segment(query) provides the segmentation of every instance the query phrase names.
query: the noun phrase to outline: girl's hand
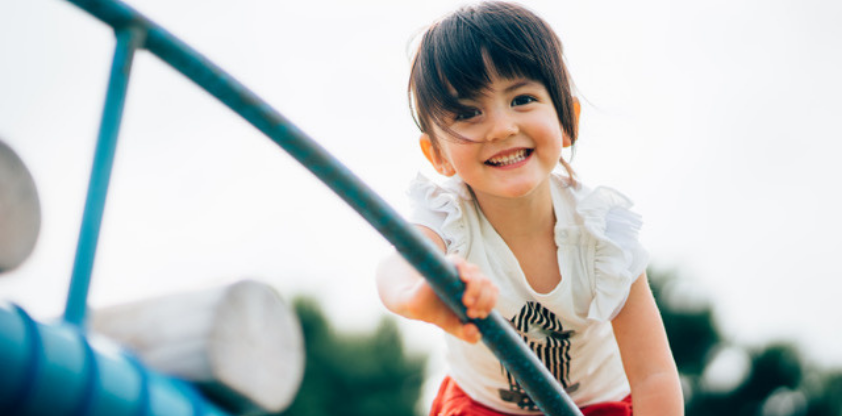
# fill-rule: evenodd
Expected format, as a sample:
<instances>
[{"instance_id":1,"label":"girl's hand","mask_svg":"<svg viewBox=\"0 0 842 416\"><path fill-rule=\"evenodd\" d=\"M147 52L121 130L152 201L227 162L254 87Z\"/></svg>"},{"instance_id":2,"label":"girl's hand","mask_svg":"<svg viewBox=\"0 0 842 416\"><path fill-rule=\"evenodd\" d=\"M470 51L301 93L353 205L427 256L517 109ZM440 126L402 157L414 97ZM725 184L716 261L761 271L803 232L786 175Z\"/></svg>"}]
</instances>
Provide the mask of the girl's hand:
<instances>
[{"instance_id":1,"label":"girl's hand","mask_svg":"<svg viewBox=\"0 0 842 416\"><path fill-rule=\"evenodd\" d=\"M407 317L431 323L438 326L447 332L467 342L476 343L481 339L481 335L476 325L469 323L462 323L459 319L438 296L429 285L425 279L420 279L415 286L411 289L405 305ZM479 267L456 256L448 256L448 259L456 265L458 273L465 286L462 301L467 310L467 316L472 319L482 319L487 317L496 303L499 290L481 271Z\"/></svg>"}]
</instances>

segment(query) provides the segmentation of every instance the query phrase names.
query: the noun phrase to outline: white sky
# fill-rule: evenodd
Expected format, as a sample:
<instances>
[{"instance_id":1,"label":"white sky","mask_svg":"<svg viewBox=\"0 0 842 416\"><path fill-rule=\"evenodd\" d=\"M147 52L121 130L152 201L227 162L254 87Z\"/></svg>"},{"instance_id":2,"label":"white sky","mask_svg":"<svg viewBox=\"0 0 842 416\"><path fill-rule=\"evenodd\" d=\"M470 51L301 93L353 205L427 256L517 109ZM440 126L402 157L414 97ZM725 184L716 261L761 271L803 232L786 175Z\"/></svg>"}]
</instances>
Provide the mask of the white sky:
<instances>
[{"instance_id":1,"label":"white sky","mask_svg":"<svg viewBox=\"0 0 842 416\"><path fill-rule=\"evenodd\" d=\"M614 186L633 198L646 221L643 237L657 269L674 270L683 278L685 294L701 293L713 301L722 328L740 344L792 338L820 365L841 365L842 272L836 261L842 247L842 196L834 182L842 176L842 128L837 120L842 113L842 4L824 1L713 1L676 4L665 0L584 2L524 1L551 23L562 37L573 78L585 104L574 166L586 183ZM244 121L146 51L136 57L94 274L91 303L102 305L249 277L271 282L288 295L314 292L341 326L366 328L384 312L373 285L373 269L389 245L349 208L281 150ZM399 210L405 210L404 188L424 163L405 97L410 41L417 31L458 3L440 0L389 1L135 0L132 5L209 57L310 134ZM0 3L0 136L19 154L35 176L43 208L42 232L33 256L18 269L0 277L0 298L12 300L41 318L63 311L114 41L109 28L67 2L52 0L5 0ZM432 333L426 325L408 324L409 338L420 340Z\"/></svg>"}]
</instances>

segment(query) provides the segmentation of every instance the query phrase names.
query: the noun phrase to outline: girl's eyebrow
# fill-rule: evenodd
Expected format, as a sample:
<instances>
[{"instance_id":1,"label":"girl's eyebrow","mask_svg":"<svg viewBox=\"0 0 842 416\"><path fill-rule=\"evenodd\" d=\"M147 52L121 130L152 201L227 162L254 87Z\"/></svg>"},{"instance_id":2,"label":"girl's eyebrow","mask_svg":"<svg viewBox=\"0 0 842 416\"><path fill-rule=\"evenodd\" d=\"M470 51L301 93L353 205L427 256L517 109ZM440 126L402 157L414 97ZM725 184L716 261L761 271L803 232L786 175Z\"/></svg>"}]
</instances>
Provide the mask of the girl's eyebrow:
<instances>
[{"instance_id":1,"label":"girl's eyebrow","mask_svg":"<svg viewBox=\"0 0 842 416\"><path fill-rule=\"evenodd\" d=\"M508 93L518 89L522 87L530 85L535 83L536 82L528 79L520 79L515 82L504 89L504 93Z\"/></svg>"},{"instance_id":2,"label":"girl's eyebrow","mask_svg":"<svg viewBox=\"0 0 842 416\"><path fill-rule=\"evenodd\" d=\"M509 93L520 88L525 87L531 85L538 84L537 82L532 80L523 78L515 80L512 84L508 86L503 89L503 93ZM480 96L490 93L490 89L488 87L482 91L478 93L472 94L468 96L464 96L456 95L457 100L471 100L475 99Z\"/></svg>"}]
</instances>

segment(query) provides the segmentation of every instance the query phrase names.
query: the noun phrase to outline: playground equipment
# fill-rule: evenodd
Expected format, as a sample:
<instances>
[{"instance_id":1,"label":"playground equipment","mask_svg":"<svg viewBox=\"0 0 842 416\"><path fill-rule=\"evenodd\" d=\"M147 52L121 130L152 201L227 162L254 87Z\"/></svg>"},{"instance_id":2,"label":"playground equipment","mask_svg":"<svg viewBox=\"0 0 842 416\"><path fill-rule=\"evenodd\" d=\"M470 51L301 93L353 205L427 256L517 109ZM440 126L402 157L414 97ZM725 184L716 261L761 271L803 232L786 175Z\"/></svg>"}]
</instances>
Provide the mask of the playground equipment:
<instances>
[{"instance_id":1,"label":"playground equipment","mask_svg":"<svg viewBox=\"0 0 842 416\"><path fill-rule=\"evenodd\" d=\"M131 349L145 365L169 375L190 381L215 401L237 414L281 411L291 405L303 377L305 358L302 331L292 308L267 284L250 280L245 280L233 284L176 294L119 305L93 311L88 324L94 333L101 333Z\"/></svg>"},{"instance_id":2,"label":"playground equipment","mask_svg":"<svg viewBox=\"0 0 842 416\"><path fill-rule=\"evenodd\" d=\"M63 324L43 325L34 323L23 310L15 306L0 307L0 359L11 364L13 371L0 375L0 413L6 414L5 409L25 410L22 414L42 414L44 410L32 401L59 396L65 401L51 400L52 404L61 404L68 414L90 415L167 414L226 414L214 404L199 398L192 386L147 370L125 354L113 354L95 349L83 330L91 274L133 56L137 49L148 50L211 94L269 137L341 197L397 248L404 258L426 277L436 292L463 321L470 321L460 300L463 288L454 266L447 262L434 246L416 231L340 162L261 99L218 67L162 28L124 3L110 0L67 0L114 28L117 42L102 122L96 149ZM545 414L555 416L577 415L581 414L551 374L520 339L508 322L497 313L492 313L487 319L473 320L483 335L483 340ZM72 388L60 391L73 378ZM35 357L48 356L47 365ZM13 390L17 393L8 397L1 394ZM107 382L120 378L121 384ZM108 412L103 410L106 404L112 406Z\"/></svg>"},{"instance_id":3,"label":"playground equipment","mask_svg":"<svg viewBox=\"0 0 842 416\"><path fill-rule=\"evenodd\" d=\"M39 201L35 184L30 173L16 153L0 139L0 273L14 269L18 266L27 258L34 248L40 228L41 214Z\"/></svg>"},{"instance_id":4,"label":"playground equipment","mask_svg":"<svg viewBox=\"0 0 842 416\"><path fill-rule=\"evenodd\" d=\"M132 355L114 344L85 333L75 326L65 323L47 325L33 321L24 310L16 306L2 303L0 308L0 354L3 370L0 374L0 415L124 415L223 416L231 414L202 398L194 387L182 380L165 376L144 366Z\"/></svg>"}]
</instances>

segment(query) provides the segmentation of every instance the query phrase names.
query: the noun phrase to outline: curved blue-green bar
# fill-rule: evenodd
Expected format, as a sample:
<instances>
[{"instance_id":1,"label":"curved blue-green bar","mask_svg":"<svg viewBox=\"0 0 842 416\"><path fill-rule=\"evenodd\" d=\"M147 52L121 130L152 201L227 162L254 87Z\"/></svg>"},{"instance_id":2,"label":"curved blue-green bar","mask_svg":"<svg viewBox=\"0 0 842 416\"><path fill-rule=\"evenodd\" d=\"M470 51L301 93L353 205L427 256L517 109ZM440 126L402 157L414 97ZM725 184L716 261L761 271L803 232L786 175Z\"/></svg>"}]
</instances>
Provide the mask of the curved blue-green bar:
<instances>
[{"instance_id":1,"label":"curved blue-green bar","mask_svg":"<svg viewBox=\"0 0 842 416\"><path fill-rule=\"evenodd\" d=\"M308 169L342 198L394 245L404 258L426 277L436 292L463 320L468 321L461 298L463 287L455 269L431 243L413 229L405 220L349 170L317 143L248 89L220 68L165 30L122 2L106 0L68 0L118 30L127 27L138 28L145 33L145 48L214 96L265 134ZM582 415L552 375L518 337L508 322L497 313L493 313L489 318L474 321L483 335L484 342L513 375L545 414L555 416Z\"/></svg>"},{"instance_id":2,"label":"curved blue-green bar","mask_svg":"<svg viewBox=\"0 0 842 416\"><path fill-rule=\"evenodd\" d=\"M47 324L36 322L20 307L7 303L0 303L0 415L61 416L229 416L230 414L201 398L193 386L181 380L167 377L147 369L136 361L131 355L110 342L85 336L77 326L65 323Z\"/></svg>"}]
</instances>

